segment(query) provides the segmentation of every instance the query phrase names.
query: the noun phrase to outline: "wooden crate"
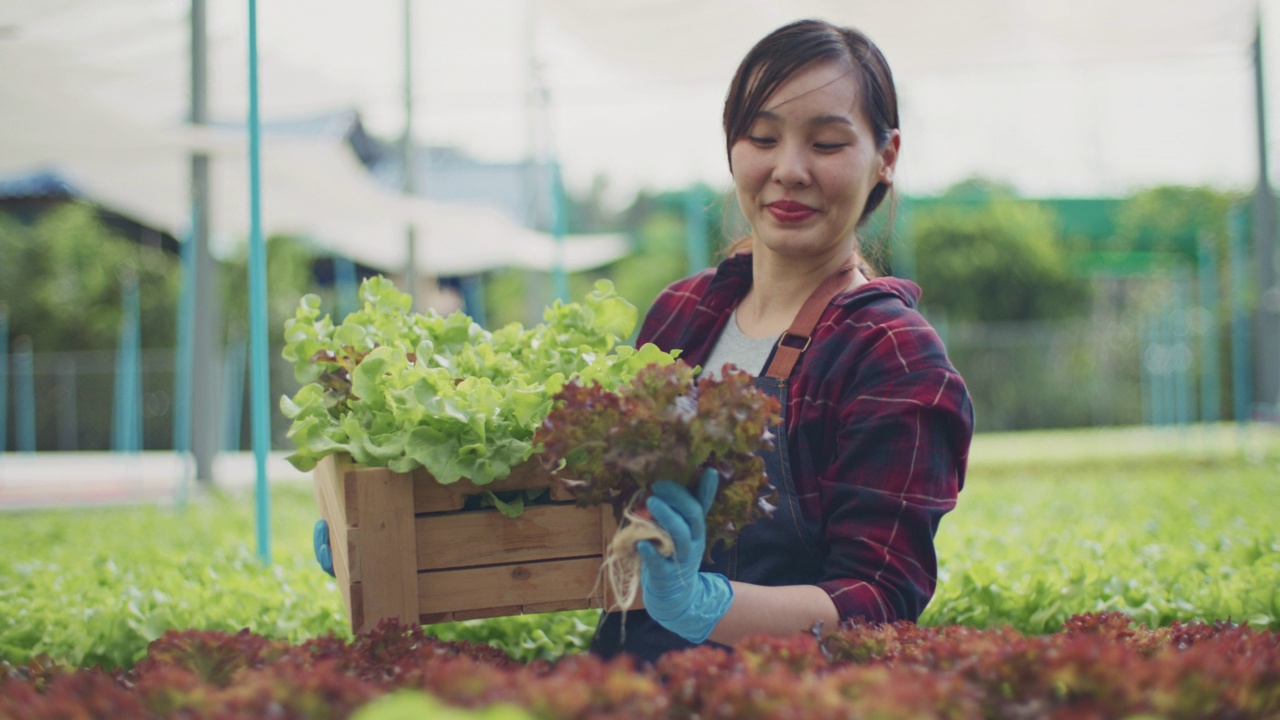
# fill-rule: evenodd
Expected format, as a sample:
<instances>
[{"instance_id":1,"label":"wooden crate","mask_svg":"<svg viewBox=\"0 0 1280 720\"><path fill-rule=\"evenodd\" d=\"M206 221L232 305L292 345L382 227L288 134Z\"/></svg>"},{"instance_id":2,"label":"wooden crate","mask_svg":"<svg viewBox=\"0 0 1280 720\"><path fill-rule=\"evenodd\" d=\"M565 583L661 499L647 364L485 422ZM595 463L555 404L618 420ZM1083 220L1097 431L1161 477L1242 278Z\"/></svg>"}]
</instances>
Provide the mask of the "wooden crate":
<instances>
[{"instance_id":1,"label":"wooden crate","mask_svg":"<svg viewBox=\"0 0 1280 720\"><path fill-rule=\"evenodd\" d=\"M457 620L612 606L602 582L596 583L604 550L617 528L610 507L577 508L537 462L515 467L509 479L478 487L465 480L442 486L422 469L406 475L383 468L359 468L342 456L325 457L313 472L319 511L329 524L334 568L353 632L371 629L384 617L427 624ZM554 503L528 506L519 518L507 518L494 509L463 509L467 496L484 492L549 487Z\"/></svg>"}]
</instances>

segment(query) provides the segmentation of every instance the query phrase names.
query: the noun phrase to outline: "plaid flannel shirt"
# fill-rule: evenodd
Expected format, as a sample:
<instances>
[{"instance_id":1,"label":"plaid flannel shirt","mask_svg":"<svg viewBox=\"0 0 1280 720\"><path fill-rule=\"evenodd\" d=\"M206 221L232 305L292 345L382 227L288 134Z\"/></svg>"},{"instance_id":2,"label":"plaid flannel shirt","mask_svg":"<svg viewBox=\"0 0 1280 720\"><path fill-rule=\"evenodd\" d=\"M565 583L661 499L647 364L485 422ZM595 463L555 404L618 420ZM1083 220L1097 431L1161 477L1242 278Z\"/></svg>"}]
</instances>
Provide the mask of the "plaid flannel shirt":
<instances>
[{"instance_id":1,"label":"plaid flannel shirt","mask_svg":"<svg viewBox=\"0 0 1280 720\"><path fill-rule=\"evenodd\" d=\"M830 595L842 620L858 617L873 621L918 620L936 588L937 564L934 539L941 517L954 507L964 480L974 415L966 386L948 359L939 337L915 309L921 290L909 281L885 276L835 296L823 313L811 342L789 378L786 437L795 485L805 517L821 521L825 558L819 585ZM655 300L638 335L638 343L652 342L665 350L680 348L682 359L694 366L704 363L734 308L752 285L751 254L743 253L668 287Z\"/></svg>"}]
</instances>

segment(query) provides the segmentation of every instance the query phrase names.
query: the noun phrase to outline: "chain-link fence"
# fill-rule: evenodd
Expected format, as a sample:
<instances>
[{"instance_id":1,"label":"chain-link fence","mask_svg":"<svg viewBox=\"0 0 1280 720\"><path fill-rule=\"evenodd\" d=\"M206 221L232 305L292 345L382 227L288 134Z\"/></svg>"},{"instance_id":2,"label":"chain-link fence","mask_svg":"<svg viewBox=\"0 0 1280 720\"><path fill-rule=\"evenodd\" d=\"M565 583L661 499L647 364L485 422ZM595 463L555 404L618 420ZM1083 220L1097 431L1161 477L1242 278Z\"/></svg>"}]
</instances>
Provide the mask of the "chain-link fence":
<instances>
[{"instance_id":1,"label":"chain-link fence","mask_svg":"<svg viewBox=\"0 0 1280 720\"><path fill-rule=\"evenodd\" d=\"M1206 373L1204 342L1219 346L1219 357L1227 358L1231 351L1230 327L1215 327L1200 310L1188 306L1177 314L1165 311L1119 314L1071 321L970 324L935 322L953 361L972 393L978 431L1178 423L1232 418L1231 363L1223 359L1224 372ZM14 441L21 435L34 436L36 451L111 450L115 401L115 353L93 353L36 353L29 363L11 363L7 450L23 449ZM170 350L147 350L141 356L142 450L171 449L173 428L174 358ZM248 387L243 348L231 348L224 362L221 449L244 450L251 446L248 406ZM282 393L292 395L299 386L276 348L271 353L272 444L278 450L292 447L285 436L289 422L274 410ZM16 400L28 382L34 395L34 433L22 429L32 423ZM1209 416L1205 390L1218 390ZM32 368L28 380L15 370L25 364Z\"/></svg>"},{"instance_id":2,"label":"chain-link fence","mask_svg":"<svg viewBox=\"0 0 1280 720\"><path fill-rule=\"evenodd\" d=\"M33 353L30 363L11 362L7 437L3 447L9 451L30 449L21 446L33 440L35 451L113 450L113 423L117 422L115 377L117 357L113 352ZM173 448L175 373L174 352L168 349L143 350L139 359L141 382L139 402L143 450L165 450ZM223 364L224 369L219 448L232 451L251 447L248 407L248 379L243 353L232 350ZM292 395L298 388L291 365L280 359L278 347L271 352L271 402L273 409L282 393ZM284 449L290 446L285 436L289 421L273 410L271 435L273 448ZM25 394L34 398L34 418L20 398ZM29 365L29 375L20 369Z\"/></svg>"}]
</instances>

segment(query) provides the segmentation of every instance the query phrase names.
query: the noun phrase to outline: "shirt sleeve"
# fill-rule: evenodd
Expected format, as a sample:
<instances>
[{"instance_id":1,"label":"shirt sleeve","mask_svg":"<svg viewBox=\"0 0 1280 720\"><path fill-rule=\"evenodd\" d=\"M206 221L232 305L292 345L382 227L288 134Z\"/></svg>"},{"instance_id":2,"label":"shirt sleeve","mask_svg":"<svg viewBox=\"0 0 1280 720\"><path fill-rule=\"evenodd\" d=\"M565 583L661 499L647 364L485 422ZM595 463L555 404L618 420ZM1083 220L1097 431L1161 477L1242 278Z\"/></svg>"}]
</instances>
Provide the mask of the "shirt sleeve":
<instances>
[{"instance_id":1,"label":"shirt sleeve","mask_svg":"<svg viewBox=\"0 0 1280 720\"><path fill-rule=\"evenodd\" d=\"M918 620L936 588L937 566L934 538L942 515L954 508L964 477L974 418L969 395L959 375L949 366L930 365L911 371L899 356L887 362L889 371L874 373L878 382L868 385L853 384L840 404L837 454L831 467L818 480L826 517L824 529L827 552L820 586L832 597L842 621L858 616L873 621Z\"/></svg>"}]
</instances>

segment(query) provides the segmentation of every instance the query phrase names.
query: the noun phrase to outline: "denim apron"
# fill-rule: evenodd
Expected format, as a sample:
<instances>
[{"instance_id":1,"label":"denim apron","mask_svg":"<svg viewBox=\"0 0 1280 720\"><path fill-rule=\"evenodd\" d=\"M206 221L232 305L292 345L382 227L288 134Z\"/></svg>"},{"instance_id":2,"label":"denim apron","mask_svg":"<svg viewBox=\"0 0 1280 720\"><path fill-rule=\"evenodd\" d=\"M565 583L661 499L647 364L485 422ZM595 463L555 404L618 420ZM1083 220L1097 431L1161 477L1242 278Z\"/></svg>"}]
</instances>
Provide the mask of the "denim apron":
<instances>
[{"instance_id":1,"label":"denim apron","mask_svg":"<svg viewBox=\"0 0 1280 720\"><path fill-rule=\"evenodd\" d=\"M733 547L726 551L719 544L713 551L709 562L704 560L701 571L720 573L734 581L766 586L813 585L821 579L823 556L820 521L803 518L791 472L786 436L789 377L800 354L807 348L810 336L822 311L835 294L847 287L852 265L846 265L825 281L810 297L792 325L782 336L762 375L754 380L755 387L778 400L782 409L780 423L770 429L776 439L775 448L761 453L767 476L777 493L776 509L771 518L758 521L744 528ZM623 652L645 662L654 662L665 652L693 647L693 643L665 629L641 609L625 612L603 612L590 652L607 659Z\"/></svg>"}]
</instances>

